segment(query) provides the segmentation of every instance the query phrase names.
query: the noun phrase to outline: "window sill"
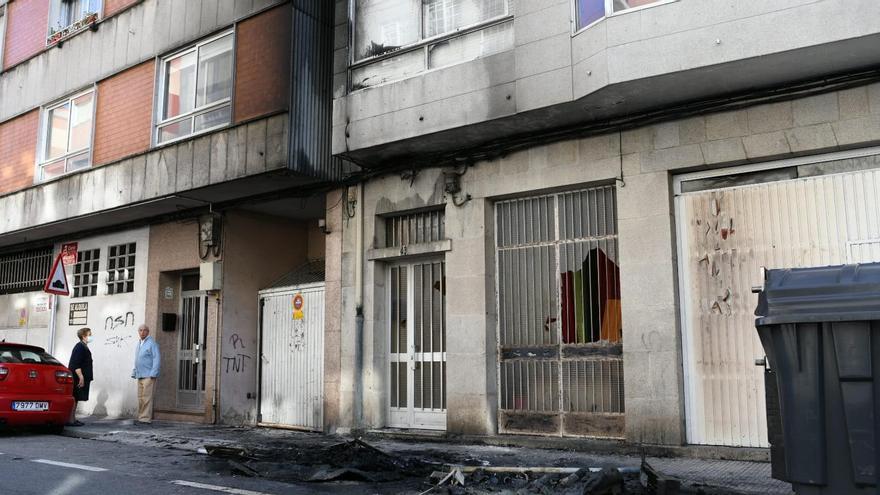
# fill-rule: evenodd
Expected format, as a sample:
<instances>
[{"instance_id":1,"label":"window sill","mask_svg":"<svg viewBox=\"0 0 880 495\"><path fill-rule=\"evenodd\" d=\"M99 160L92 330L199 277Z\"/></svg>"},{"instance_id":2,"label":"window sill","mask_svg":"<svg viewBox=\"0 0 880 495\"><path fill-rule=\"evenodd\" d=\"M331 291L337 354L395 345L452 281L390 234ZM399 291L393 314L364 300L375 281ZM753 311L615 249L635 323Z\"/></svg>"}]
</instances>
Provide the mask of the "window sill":
<instances>
[{"instance_id":1,"label":"window sill","mask_svg":"<svg viewBox=\"0 0 880 495\"><path fill-rule=\"evenodd\" d=\"M34 182L34 186L39 186L51 183L77 174L82 173L89 171L93 169L93 164L90 163L88 166L79 169L64 173L48 179L40 180L35 178Z\"/></svg>"},{"instance_id":2,"label":"window sill","mask_svg":"<svg viewBox=\"0 0 880 495\"><path fill-rule=\"evenodd\" d=\"M427 255L444 253L452 250L452 241L448 239L438 241L383 248L369 249L366 253L366 257L368 261L388 261L422 255Z\"/></svg>"},{"instance_id":3,"label":"window sill","mask_svg":"<svg viewBox=\"0 0 880 495\"><path fill-rule=\"evenodd\" d=\"M54 46L61 46L66 40L87 29L92 28L96 28L99 20L99 13L93 13L85 17L62 29L47 36L46 44L47 48Z\"/></svg>"}]
</instances>

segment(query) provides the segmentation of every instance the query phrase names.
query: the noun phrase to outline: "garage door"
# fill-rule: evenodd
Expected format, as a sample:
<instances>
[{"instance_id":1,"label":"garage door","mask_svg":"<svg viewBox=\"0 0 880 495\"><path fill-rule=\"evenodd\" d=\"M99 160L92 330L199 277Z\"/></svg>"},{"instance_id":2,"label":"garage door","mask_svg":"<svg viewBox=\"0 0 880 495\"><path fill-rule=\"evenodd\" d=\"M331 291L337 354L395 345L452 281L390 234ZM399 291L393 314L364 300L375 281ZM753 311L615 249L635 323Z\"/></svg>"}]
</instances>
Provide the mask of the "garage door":
<instances>
[{"instance_id":1,"label":"garage door","mask_svg":"<svg viewBox=\"0 0 880 495\"><path fill-rule=\"evenodd\" d=\"M751 287L762 284L761 267L772 268L818 266L880 260L880 172L871 170L783 180L779 178L804 176L803 165L765 172L765 180L759 172L735 178L688 181L680 177L676 182L680 191L676 199L682 315L688 439L690 443L717 445L764 447L768 445L762 369L753 363L764 354L754 326L757 296L751 293ZM738 180L763 183L721 188Z\"/></svg>"},{"instance_id":2,"label":"garage door","mask_svg":"<svg viewBox=\"0 0 880 495\"><path fill-rule=\"evenodd\" d=\"M280 426L319 431L323 429L323 355L324 311L325 291L323 283L286 288L266 290L260 292L261 318L261 343L259 409L259 423L266 426Z\"/></svg>"}]
</instances>

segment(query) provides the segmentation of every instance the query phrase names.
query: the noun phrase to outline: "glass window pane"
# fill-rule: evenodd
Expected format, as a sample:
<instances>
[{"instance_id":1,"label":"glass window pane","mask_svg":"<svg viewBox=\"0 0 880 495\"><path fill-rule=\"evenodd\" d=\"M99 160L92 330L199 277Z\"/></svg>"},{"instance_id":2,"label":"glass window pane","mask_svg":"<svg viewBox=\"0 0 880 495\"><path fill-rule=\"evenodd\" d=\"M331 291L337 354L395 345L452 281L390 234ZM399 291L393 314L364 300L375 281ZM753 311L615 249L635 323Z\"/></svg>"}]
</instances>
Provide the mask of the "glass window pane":
<instances>
[{"instance_id":1,"label":"glass window pane","mask_svg":"<svg viewBox=\"0 0 880 495\"><path fill-rule=\"evenodd\" d=\"M198 84L196 102L196 108L231 97L232 83L232 54L233 38L231 34L207 44L199 48L199 55Z\"/></svg>"},{"instance_id":2,"label":"glass window pane","mask_svg":"<svg viewBox=\"0 0 880 495\"><path fill-rule=\"evenodd\" d=\"M398 47L419 41L420 31L419 21L421 17L420 8L422 0L356 0L356 59L362 59L388 52Z\"/></svg>"},{"instance_id":3,"label":"glass window pane","mask_svg":"<svg viewBox=\"0 0 880 495\"><path fill-rule=\"evenodd\" d=\"M512 23L505 23L469 34L440 42L429 47L429 68L435 68L468 61L481 57L508 50L513 48L514 42Z\"/></svg>"},{"instance_id":4,"label":"glass window pane","mask_svg":"<svg viewBox=\"0 0 880 495\"><path fill-rule=\"evenodd\" d=\"M577 0L577 25L578 29L582 28L589 25L605 16L605 0Z\"/></svg>"},{"instance_id":5,"label":"glass window pane","mask_svg":"<svg viewBox=\"0 0 880 495\"><path fill-rule=\"evenodd\" d=\"M74 156L67 159L67 171L70 172L81 169L89 167L89 152L87 151L85 152Z\"/></svg>"},{"instance_id":6,"label":"glass window pane","mask_svg":"<svg viewBox=\"0 0 880 495\"><path fill-rule=\"evenodd\" d=\"M65 160L62 159L58 161L47 164L42 166L41 180L45 180L60 176L64 174Z\"/></svg>"},{"instance_id":7,"label":"glass window pane","mask_svg":"<svg viewBox=\"0 0 880 495\"><path fill-rule=\"evenodd\" d=\"M93 93L88 93L73 100L71 122L70 151L74 151L88 148L90 145L93 109Z\"/></svg>"},{"instance_id":8,"label":"glass window pane","mask_svg":"<svg viewBox=\"0 0 880 495\"><path fill-rule=\"evenodd\" d=\"M424 7L423 11L425 30L425 37L431 37L454 31L460 28L478 23L507 14L507 0L424 0Z\"/></svg>"},{"instance_id":9,"label":"glass window pane","mask_svg":"<svg viewBox=\"0 0 880 495\"><path fill-rule=\"evenodd\" d=\"M68 149L69 125L70 113L70 104L66 103L49 111L48 120L48 134L46 142L46 158L50 159L58 157L67 153Z\"/></svg>"},{"instance_id":10,"label":"glass window pane","mask_svg":"<svg viewBox=\"0 0 880 495\"><path fill-rule=\"evenodd\" d=\"M629 9L657 3L663 0L613 0L613 12L620 12Z\"/></svg>"},{"instance_id":11,"label":"glass window pane","mask_svg":"<svg viewBox=\"0 0 880 495\"><path fill-rule=\"evenodd\" d=\"M165 69L165 87L163 119L171 118L189 112L194 108L195 90L195 67L197 59L197 52L190 52L185 55L177 57L166 62Z\"/></svg>"},{"instance_id":12,"label":"glass window pane","mask_svg":"<svg viewBox=\"0 0 880 495\"><path fill-rule=\"evenodd\" d=\"M194 132L197 132L214 127L227 124L231 121L231 106L227 105L218 109L202 114L195 116Z\"/></svg>"},{"instance_id":13,"label":"glass window pane","mask_svg":"<svg viewBox=\"0 0 880 495\"><path fill-rule=\"evenodd\" d=\"M188 135L192 133L192 120L188 118L185 120L166 125L159 128L158 141L159 143L163 142Z\"/></svg>"}]
</instances>

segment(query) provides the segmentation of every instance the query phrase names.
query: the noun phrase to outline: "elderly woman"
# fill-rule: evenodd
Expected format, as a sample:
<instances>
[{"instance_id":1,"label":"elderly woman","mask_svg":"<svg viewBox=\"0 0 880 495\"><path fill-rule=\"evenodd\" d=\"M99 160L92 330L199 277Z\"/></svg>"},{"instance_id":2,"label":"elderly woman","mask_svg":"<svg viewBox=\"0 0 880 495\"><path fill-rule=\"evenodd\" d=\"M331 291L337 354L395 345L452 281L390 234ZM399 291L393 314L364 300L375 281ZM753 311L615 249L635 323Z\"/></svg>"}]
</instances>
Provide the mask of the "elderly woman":
<instances>
[{"instance_id":1,"label":"elderly woman","mask_svg":"<svg viewBox=\"0 0 880 495\"><path fill-rule=\"evenodd\" d=\"M74 385L73 390L73 394L75 401L75 405L71 413L70 421L66 426L83 426L82 422L76 420L76 407L80 401L87 401L89 397L89 388L90 384L93 379L93 365L92 356L90 351L88 345L92 340L90 328L85 327L78 330L77 334L79 341L74 347L71 356L68 367L73 373Z\"/></svg>"}]
</instances>

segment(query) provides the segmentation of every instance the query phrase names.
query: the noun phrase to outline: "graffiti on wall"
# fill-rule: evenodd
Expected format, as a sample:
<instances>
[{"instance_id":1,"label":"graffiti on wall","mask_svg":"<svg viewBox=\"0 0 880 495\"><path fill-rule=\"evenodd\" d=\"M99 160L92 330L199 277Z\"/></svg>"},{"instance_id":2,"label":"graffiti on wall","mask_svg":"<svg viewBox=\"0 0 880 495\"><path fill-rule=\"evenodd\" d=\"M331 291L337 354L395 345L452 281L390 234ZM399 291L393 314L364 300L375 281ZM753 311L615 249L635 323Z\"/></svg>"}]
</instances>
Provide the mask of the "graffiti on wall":
<instances>
[{"instance_id":1,"label":"graffiti on wall","mask_svg":"<svg viewBox=\"0 0 880 495\"><path fill-rule=\"evenodd\" d=\"M246 371L247 363L253 359L250 355L239 353L234 354L236 355L228 356L223 355L222 359L224 363L224 369L226 374L231 373L241 373Z\"/></svg>"},{"instance_id":2,"label":"graffiti on wall","mask_svg":"<svg viewBox=\"0 0 880 495\"><path fill-rule=\"evenodd\" d=\"M114 331L135 325L135 317L133 312L129 311L124 314L125 315L109 316L105 317L104 328L105 331Z\"/></svg>"}]
</instances>

